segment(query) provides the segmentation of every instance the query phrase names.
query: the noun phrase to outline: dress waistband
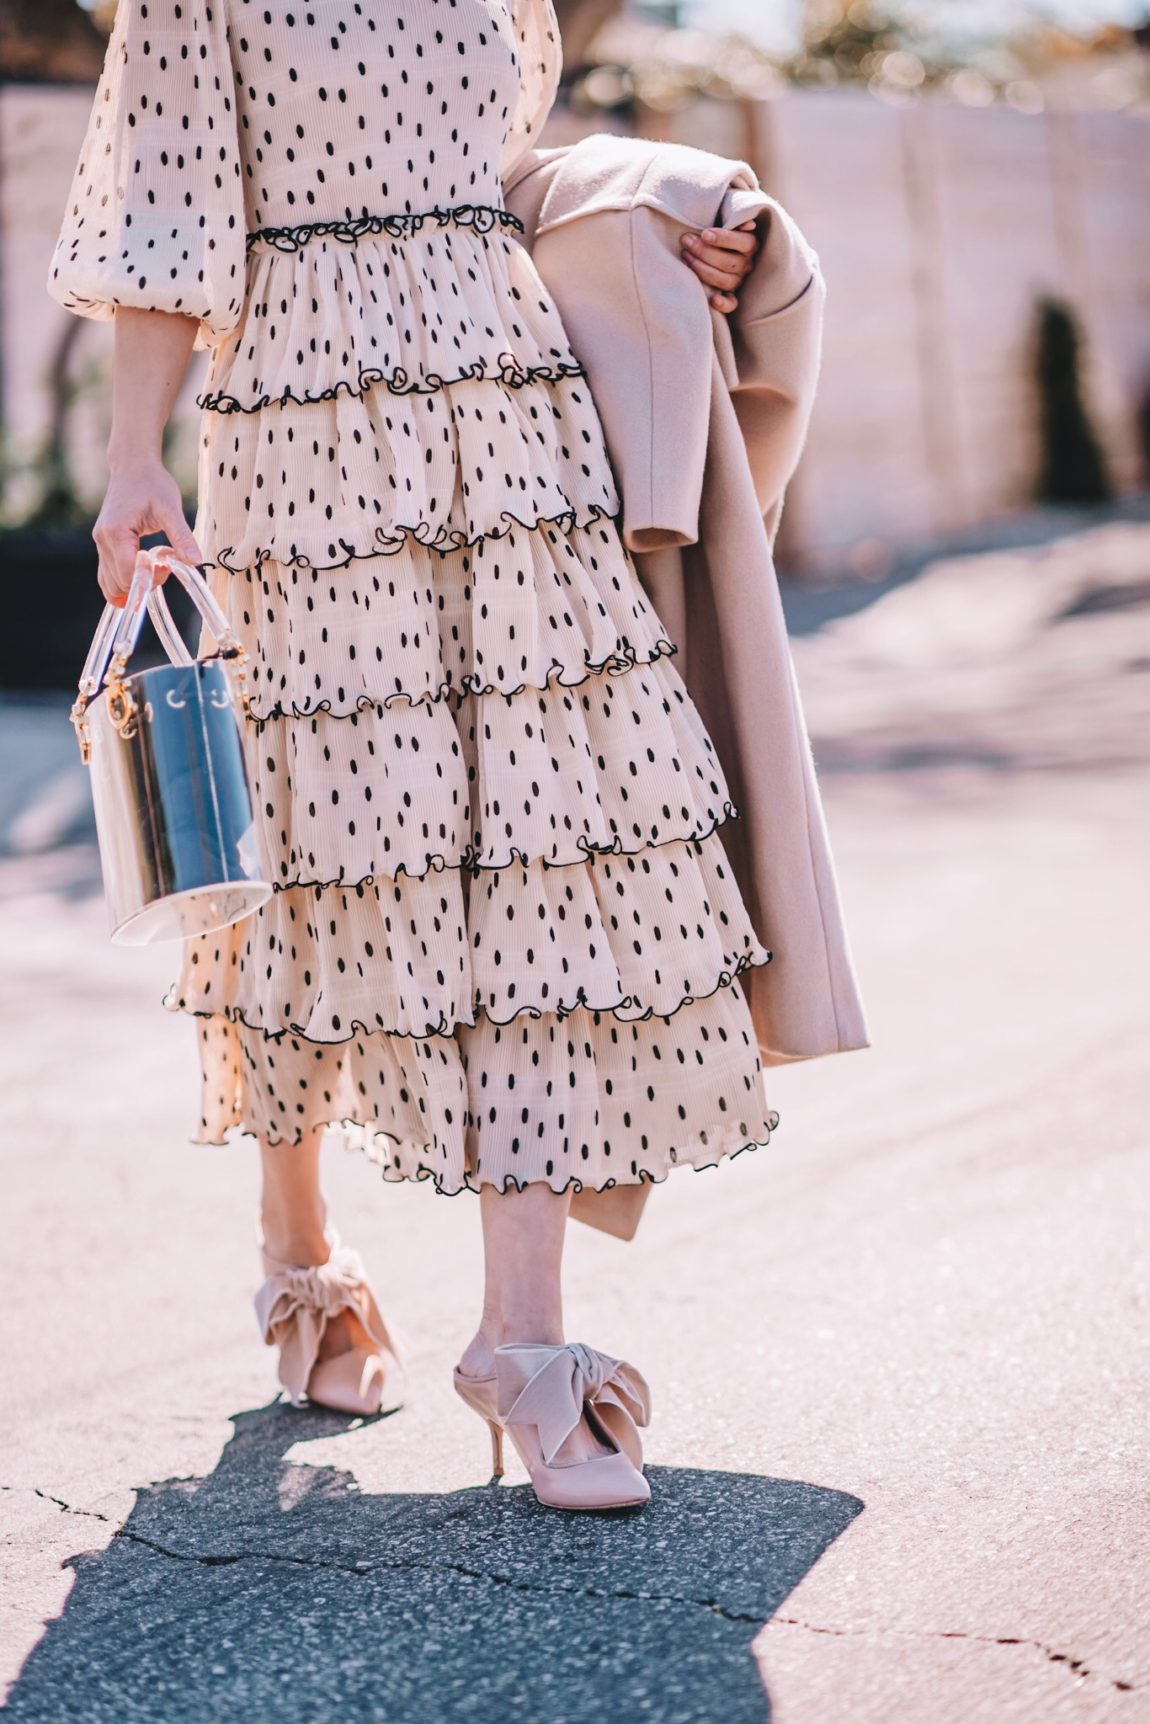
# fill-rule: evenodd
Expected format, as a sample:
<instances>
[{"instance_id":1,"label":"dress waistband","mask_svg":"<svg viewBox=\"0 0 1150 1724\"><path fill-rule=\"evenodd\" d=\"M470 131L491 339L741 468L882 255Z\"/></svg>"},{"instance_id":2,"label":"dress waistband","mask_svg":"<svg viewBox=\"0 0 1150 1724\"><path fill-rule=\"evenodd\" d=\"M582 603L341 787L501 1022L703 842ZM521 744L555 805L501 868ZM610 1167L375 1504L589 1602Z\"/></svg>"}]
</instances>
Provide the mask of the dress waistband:
<instances>
[{"instance_id":1,"label":"dress waistband","mask_svg":"<svg viewBox=\"0 0 1150 1724\"><path fill-rule=\"evenodd\" d=\"M426 211L365 215L358 217L314 221L286 226L269 226L247 232L246 248L249 252L261 243L282 251L297 251L312 239L329 237L350 244L368 234L385 234L395 237L404 237L419 231L426 223L435 222L441 227L452 225L472 228L484 233L498 226L524 231L523 222L503 206L470 204L448 207L434 207Z\"/></svg>"}]
</instances>

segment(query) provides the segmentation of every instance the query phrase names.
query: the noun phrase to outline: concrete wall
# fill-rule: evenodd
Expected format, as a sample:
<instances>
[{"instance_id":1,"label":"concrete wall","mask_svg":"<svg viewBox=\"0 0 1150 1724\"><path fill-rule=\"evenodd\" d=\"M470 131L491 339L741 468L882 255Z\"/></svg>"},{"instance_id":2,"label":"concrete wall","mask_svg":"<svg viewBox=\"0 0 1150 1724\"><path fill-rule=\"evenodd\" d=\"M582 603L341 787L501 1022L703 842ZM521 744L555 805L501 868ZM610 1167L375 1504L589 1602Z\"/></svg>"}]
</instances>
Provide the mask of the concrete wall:
<instances>
[{"instance_id":1,"label":"concrete wall","mask_svg":"<svg viewBox=\"0 0 1150 1724\"><path fill-rule=\"evenodd\" d=\"M707 145L752 160L763 182L793 213L818 250L829 283L824 368L808 448L787 506L787 543L813 564L969 526L1028 503L1039 459L1033 361L1036 298L1057 293L1075 306L1086 334L1086 394L1118 485L1129 490L1144 482L1136 434L1138 403L1150 389L1150 115L1063 111L1029 116L1005 107L974 109L938 99L893 108L861 92L792 92L750 114L729 111L718 134L711 113ZM673 135L688 142L703 130L698 112L677 116Z\"/></svg>"},{"instance_id":2,"label":"concrete wall","mask_svg":"<svg viewBox=\"0 0 1150 1724\"><path fill-rule=\"evenodd\" d=\"M1135 429L1137 402L1150 385L1150 119L1144 115L1059 112L1030 117L1005 108L973 109L939 100L892 108L862 92L796 93L753 107L704 102L671 116L648 117L645 130L751 160L765 185L790 208L819 251L830 289L824 367L810 441L788 502L784 539L789 557L809 566L881 556L883 549L977 523L1028 502L1037 462L1032 346L1036 295L1055 291L1077 306L1088 338L1088 398L1119 484L1132 489L1140 478ZM13 87L0 90L0 350L8 444L7 512L18 516L35 494L34 464L49 417L51 369L61 366L80 389L69 430L79 491L93 504L100 498L110 329L71 317L50 302L42 285L91 98L86 89ZM207 356L198 355L181 397L172 462L189 488L194 476L195 402ZM558 117L547 138L555 143L587 126Z\"/></svg>"}]
</instances>

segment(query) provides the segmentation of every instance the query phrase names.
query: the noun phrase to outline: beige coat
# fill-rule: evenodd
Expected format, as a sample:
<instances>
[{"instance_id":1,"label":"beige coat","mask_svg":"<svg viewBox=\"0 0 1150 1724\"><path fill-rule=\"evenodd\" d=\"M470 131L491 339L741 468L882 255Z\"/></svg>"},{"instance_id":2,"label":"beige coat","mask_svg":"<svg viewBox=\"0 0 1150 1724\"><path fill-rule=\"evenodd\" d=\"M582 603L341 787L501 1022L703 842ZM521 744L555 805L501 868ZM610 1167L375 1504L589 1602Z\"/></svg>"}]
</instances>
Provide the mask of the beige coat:
<instances>
[{"instance_id":1,"label":"beige coat","mask_svg":"<svg viewBox=\"0 0 1150 1724\"><path fill-rule=\"evenodd\" d=\"M599 134L568 147L529 151L505 182L506 206L525 223L525 242L561 313L600 414L623 502L622 530L643 584L679 651L674 660L715 744L741 817L723 824L722 838L756 929L774 959L742 977L766 1066L865 1047L871 1044L846 934L829 840L774 570L772 551L785 491L801 450L817 379L825 288L816 256L786 212L761 190L747 165L681 146ZM756 216L763 243L731 317L713 311L678 248L682 229L736 224Z\"/></svg>"}]
</instances>

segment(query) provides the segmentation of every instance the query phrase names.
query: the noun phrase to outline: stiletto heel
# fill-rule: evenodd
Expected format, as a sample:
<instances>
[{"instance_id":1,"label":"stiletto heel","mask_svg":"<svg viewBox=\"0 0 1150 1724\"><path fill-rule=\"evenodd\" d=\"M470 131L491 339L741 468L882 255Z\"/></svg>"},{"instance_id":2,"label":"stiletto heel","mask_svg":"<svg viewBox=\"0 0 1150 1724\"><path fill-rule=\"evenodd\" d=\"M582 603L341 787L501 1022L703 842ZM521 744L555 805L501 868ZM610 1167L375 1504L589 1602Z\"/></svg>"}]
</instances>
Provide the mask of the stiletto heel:
<instances>
[{"instance_id":1,"label":"stiletto heel","mask_svg":"<svg viewBox=\"0 0 1150 1724\"><path fill-rule=\"evenodd\" d=\"M503 1456L503 1429L498 1417L496 1405L496 1380L494 1376L487 1378L465 1377L456 1366L453 1372L453 1382L457 1393L488 1425L491 1441L493 1478L502 1478L504 1473Z\"/></svg>"},{"instance_id":2,"label":"stiletto heel","mask_svg":"<svg viewBox=\"0 0 1150 1724\"><path fill-rule=\"evenodd\" d=\"M642 1472L642 1451L637 1426L650 1422L650 1392L645 1380L635 1368L578 1342L559 1345L509 1344L495 1348L496 1375L486 1379L468 1378L455 1369L454 1386L461 1397L486 1421L491 1432L495 1478L503 1475L502 1444L504 1433L509 1434L528 1471L538 1501L545 1506L590 1512L639 1507L650 1499L650 1487ZM578 1462L555 1464L560 1447L584 1419L595 1436L612 1452Z\"/></svg>"},{"instance_id":3,"label":"stiletto heel","mask_svg":"<svg viewBox=\"0 0 1150 1724\"><path fill-rule=\"evenodd\" d=\"M277 1261L261 1246L266 1278L254 1297L255 1310L266 1344L279 1344L279 1378L293 1407L314 1403L346 1413L366 1417L397 1410L404 1401L403 1370L397 1350L371 1290L360 1255L329 1232L330 1256L324 1264L300 1267ZM371 1343L319 1361L318 1354L329 1320L346 1309L358 1319Z\"/></svg>"}]
</instances>

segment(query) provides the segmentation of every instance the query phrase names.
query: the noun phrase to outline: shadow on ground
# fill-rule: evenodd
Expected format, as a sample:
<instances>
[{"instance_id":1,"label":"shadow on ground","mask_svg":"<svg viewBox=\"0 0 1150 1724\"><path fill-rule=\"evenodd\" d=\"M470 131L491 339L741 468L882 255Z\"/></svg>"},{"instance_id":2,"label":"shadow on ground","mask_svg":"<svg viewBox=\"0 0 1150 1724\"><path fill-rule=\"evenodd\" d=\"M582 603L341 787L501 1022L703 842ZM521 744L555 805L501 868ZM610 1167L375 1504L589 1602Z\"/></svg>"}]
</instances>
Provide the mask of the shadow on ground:
<instances>
[{"instance_id":1,"label":"shadow on ground","mask_svg":"<svg viewBox=\"0 0 1150 1724\"><path fill-rule=\"evenodd\" d=\"M677 1469L651 1469L653 1503L639 1515L577 1517L541 1510L528 1487L483 1487L441 1495L365 1495L348 1473L286 1460L294 1444L348 1430L349 1420L278 1405L234 1417L234 1434L209 1478L169 1481L141 1490L132 1514L104 1552L69 1559L77 1577L66 1606L30 1657L4 1708L12 1718L118 1724L232 1719L441 1721L519 1718L566 1724L606 1716L649 1716L664 1724L769 1719L770 1712L749 1647L754 1635L864 1505L852 1495L795 1481Z\"/></svg>"}]
</instances>

